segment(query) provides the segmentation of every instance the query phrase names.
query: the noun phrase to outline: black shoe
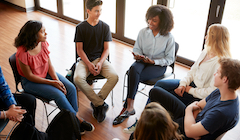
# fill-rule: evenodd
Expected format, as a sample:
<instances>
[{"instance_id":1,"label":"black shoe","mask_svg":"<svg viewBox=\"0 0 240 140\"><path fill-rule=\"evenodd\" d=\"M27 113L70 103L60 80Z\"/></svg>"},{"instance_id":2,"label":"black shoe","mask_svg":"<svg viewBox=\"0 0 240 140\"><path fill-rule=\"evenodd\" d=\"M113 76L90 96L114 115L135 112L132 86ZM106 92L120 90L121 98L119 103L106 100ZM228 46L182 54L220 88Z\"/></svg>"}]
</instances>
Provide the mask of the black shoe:
<instances>
[{"instance_id":1,"label":"black shoe","mask_svg":"<svg viewBox=\"0 0 240 140\"><path fill-rule=\"evenodd\" d=\"M133 109L131 112L125 111L123 114L119 115L114 119L113 124L114 125L120 124L121 123L131 115L134 115L135 114L135 110Z\"/></svg>"},{"instance_id":2,"label":"black shoe","mask_svg":"<svg viewBox=\"0 0 240 140\"><path fill-rule=\"evenodd\" d=\"M107 105L104 101L104 104L100 106L97 107L98 112L97 121L100 123L104 121L106 117L106 113L108 109L108 103Z\"/></svg>"},{"instance_id":3,"label":"black shoe","mask_svg":"<svg viewBox=\"0 0 240 140\"><path fill-rule=\"evenodd\" d=\"M86 80L89 85L92 85L94 81L95 80Z\"/></svg>"},{"instance_id":4,"label":"black shoe","mask_svg":"<svg viewBox=\"0 0 240 140\"><path fill-rule=\"evenodd\" d=\"M80 129L81 128L86 131L90 131L90 132L94 131L95 127L90 123L84 120L80 125Z\"/></svg>"},{"instance_id":5,"label":"black shoe","mask_svg":"<svg viewBox=\"0 0 240 140\"><path fill-rule=\"evenodd\" d=\"M94 106L92 102L90 104L93 110L92 116L96 119L97 119L98 115L98 111L97 107Z\"/></svg>"},{"instance_id":6,"label":"black shoe","mask_svg":"<svg viewBox=\"0 0 240 140\"><path fill-rule=\"evenodd\" d=\"M80 135L84 135L85 134L85 130L81 127L80 128Z\"/></svg>"}]
</instances>

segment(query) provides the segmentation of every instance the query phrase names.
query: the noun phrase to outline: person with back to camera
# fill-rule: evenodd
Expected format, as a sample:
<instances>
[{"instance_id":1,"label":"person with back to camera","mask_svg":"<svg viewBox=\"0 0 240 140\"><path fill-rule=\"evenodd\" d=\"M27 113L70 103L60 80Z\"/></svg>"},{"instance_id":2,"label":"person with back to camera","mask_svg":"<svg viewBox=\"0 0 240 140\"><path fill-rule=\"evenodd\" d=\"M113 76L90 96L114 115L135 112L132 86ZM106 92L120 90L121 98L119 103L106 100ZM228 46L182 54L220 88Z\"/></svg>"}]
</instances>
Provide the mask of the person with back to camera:
<instances>
[{"instance_id":1,"label":"person with back to camera","mask_svg":"<svg viewBox=\"0 0 240 140\"><path fill-rule=\"evenodd\" d=\"M12 94L12 93L8 85L2 72L1 66L0 68L0 110L1 108L0 115L0 131L3 130L7 123L9 119L10 120L17 122L26 122L34 126L35 124L35 116L36 104L36 100L34 96L33 95L25 94L26 93L18 94Z\"/></svg>"},{"instance_id":2,"label":"person with back to camera","mask_svg":"<svg viewBox=\"0 0 240 140\"><path fill-rule=\"evenodd\" d=\"M160 80L156 83L154 87L158 87L162 89L158 94L162 98L167 100L170 96L174 95L175 97L186 105L187 105L194 101L198 101L206 97L217 88L214 85L214 77L213 75L216 71L219 66L218 60L222 57L231 57L229 42L229 33L227 28L222 25L218 24L213 24L208 28L206 39L205 48L200 55L197 61L193 65L190 70L184 78L180 80L178 79L172 79ZM129 131L133 131L137 121L130 127L123 129L127 132Z\"/></svg>"},{"instance_id":3,"label":"person with back to camera","mask_svg":"<svg viewBox=\"0 0 240 140\"><path fill-rule=\"evenodd\" d=\"M236 91L240 86L240 61L229 58L222 57L218 61L220 65L214 75L214 86L218 88L213 91L210 95L200 101L195 101L187 106L173 95L172 95L167 98L162 98L163 94L168 94L163 92L162 91L162 88L156 87L152 88L149 94L150 102L158 102L168 111L172 114L173 120L179 124L179 128L182 134L186 135L186 139L214 140L219 136L224 133L233 128L237 123L239 119L239 100ZM158 94L161 92L162 94Z\"/></svg>"},{"instance_id":4,"label":"person with back to camera","mask_svg":"<svg viewBox=\"0 0 240 140\"><path fill-rule=\"evenodd\" d=\"M118 81L118 76L114 69L111 65L109 61L106 60L109 54L109 42L112 41L111 33L108 25L104 22L99 19L102 10L102 6L103 2L100 0L87 0L86 5L88 16L87 20L80 23L76 26L76 29L74 41L76 44L77 54L81 59L76 67L74 75L74 82L79 89L84 93L91 102L91 106L93 109L93 117L99 122L103 122L106 117L106 113L108 109L108 104L104 102L104 101L110 92L114 87ZM107 79L107 81L97 95L91 87L87 82L86 79L91 73L95 76L100 74Z\"/></svg>"},{"instance_id":5,"label":"person with back to camera","mask_svg":"<svg viewBox=\"0 0 240 140\"><path fill-rule=\"evenodd\" d=\"M78 111L77 101L76 90L75 86L63 76L55 72L49 56L49 51L48 49L49 45L47 41L46 42L46 37L47 33L45 28L40 21L29 20L21 29L18 35L15 40L15 47L17 48L16 59L17 68L18 72L21 76L21 83L24 90L28 93L42 97L47 99L54 100L57 105L60 109L65 109L70 111L74 113L79 120L81 124L81 134L84 134L85 130L88 131L94 131L94 126L90 123L82 120Z\"/></svg>"},{"instance_id":6,"label":"person with back to camera","mask_svg":"<svg viewBox=\"0 0 240 140\"><path fill-rule=\"evenodd\" d=\"M166 109L159 104L155 102L150 102L145 108L142 113L135 131L130 137L129 139L132 140L132 139L137 140L181 140L183 139L183 135L179 134L178 128L178 124L173 121L170 115L166 110Z\"/></svg>"},{"instance_id":7,"label":"person with back to camera","mask_svg":"<svg viewBox=\"0 0 240 140\"><path fill-rule=\"evenodd\" d=\"M113 124L114 125L120 124L127 118L131 115L135 115L134 104L134 100L138 87L140 81L145 81L151 79L156 78L164 74L168 65L172 64L175 60L175 43L173 35L170 32L174 26L173 17L171 11L166 7L162 5L155 5L148 8L146 15L146 20L148 27L142 29L139 33L133 49L133 54L135 61L131 66L129 70L128 77L128 82L127 97L123 106L123 108L119 115L114 119Z\"/></svg>"}]
</instances>

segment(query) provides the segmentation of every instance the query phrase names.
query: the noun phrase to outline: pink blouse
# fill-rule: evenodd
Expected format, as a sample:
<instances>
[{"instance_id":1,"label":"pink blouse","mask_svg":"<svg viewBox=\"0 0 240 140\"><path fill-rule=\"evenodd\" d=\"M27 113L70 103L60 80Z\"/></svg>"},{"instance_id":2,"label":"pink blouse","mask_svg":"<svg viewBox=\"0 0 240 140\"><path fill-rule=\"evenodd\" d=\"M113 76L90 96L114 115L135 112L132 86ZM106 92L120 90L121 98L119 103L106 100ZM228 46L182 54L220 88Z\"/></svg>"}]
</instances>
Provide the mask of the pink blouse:
<instances>
[{"instance_id":1,"label":"pink blouse","mask_svg":"<svg viewBox=\"0 0 240 140\"><path fill-rule=\"evenodd\" d=\"M48 42L42 42L41 45L41 51L36 55L30 55L23 46L18 47L16 55L16 59L17 69L20 75L24 77L25 77L21 69L19 64L18 59L24 64L29 66L33 74L43 78L45 78L47 74L49 67L48 61L49 57L50 50L49 52L48 47L49 46Z\"/></svg>"}]
</instances>

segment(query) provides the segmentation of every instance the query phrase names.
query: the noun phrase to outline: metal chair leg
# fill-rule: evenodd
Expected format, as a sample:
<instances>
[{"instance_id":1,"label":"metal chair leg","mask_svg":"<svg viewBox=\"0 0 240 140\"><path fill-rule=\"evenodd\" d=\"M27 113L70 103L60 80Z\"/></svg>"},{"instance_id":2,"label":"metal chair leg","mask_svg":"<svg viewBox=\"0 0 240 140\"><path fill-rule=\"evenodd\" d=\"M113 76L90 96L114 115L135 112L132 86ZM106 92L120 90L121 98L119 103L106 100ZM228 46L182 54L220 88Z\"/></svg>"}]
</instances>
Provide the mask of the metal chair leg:
<instances>
[{"instance_id":1,"label":"metal chair leg","mask_svg":"<svg viewBox=\"0 0 240 140\"><path fill-rule=\"evenodd\" d=\"M114 107L113 98L113 90L111 91L112 95L111 93L112 106Z\"/></svg>"},{"instance_id":2,"label":"metal chair leg","mask_svg":"<svg viewBox=\"0 0 240 140\"><path fill-rule=\"evenodd\" d=\"M46 116L47 118L47 122L49 126L48 114L47 113L47 109L46 105L44 101L42 101L44 105L45 109Z\"/></svg>"},{"instance_id":3,"label":"metal chair leg","mask_svg":"<svg viewBox=\"0 0 240 140\"><path fill-rule=\"evenodd\" d=\"M124 102L125 101L124 96L125 91L125 87L128 87L124 85L126 84L125 83L127 74L127 72L124 77L123 89L122 102Z\"/></svg>"}]
</instances>

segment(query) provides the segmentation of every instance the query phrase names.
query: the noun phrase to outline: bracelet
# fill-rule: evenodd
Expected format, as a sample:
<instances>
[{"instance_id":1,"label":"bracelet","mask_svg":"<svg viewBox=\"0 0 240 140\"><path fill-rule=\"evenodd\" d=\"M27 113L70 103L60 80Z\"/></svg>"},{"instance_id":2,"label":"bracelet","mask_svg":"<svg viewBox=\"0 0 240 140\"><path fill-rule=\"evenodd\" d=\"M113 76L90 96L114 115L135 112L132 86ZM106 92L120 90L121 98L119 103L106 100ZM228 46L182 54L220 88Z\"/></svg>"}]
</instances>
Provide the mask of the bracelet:
<instances>
[{"instance_id":1,"label":"bracelet","mask_svg":"<svg viewBox=\"0 0 240 140\"><path fill-rule=\"evenodd\" d=\"M6 118L6 114L4 110L3 112L4 116L4 120L6 120L7 116Z\"/></svg>"}]
</instances>

